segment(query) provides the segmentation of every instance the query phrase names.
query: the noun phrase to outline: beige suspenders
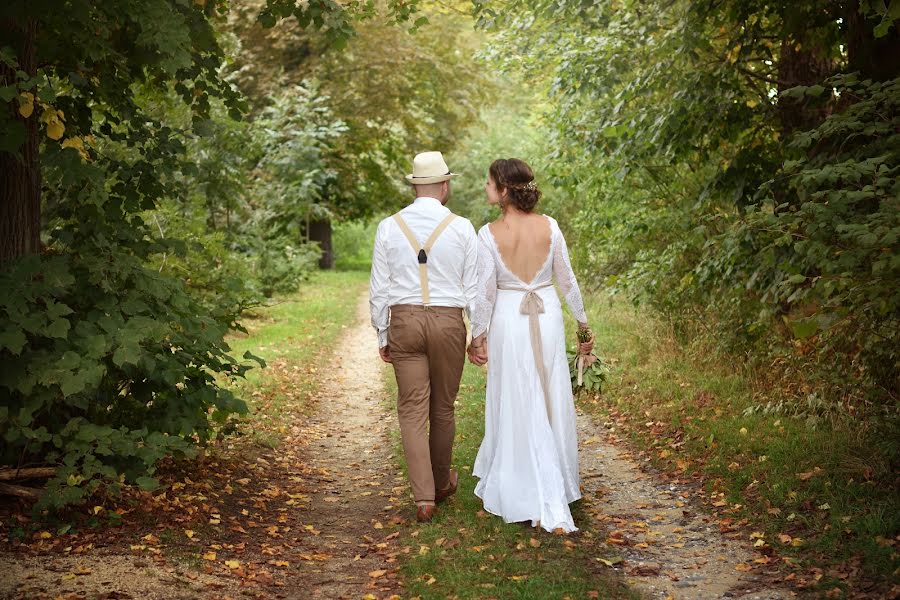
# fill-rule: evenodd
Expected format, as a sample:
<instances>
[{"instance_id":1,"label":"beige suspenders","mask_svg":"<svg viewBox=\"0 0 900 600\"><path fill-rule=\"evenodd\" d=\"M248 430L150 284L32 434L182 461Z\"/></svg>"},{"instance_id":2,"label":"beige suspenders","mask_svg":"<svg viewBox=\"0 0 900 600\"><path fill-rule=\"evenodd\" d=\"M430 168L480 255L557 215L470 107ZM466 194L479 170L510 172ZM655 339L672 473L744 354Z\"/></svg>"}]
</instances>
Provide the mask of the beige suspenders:
<instances>
[{"instance_id":1,"label":"beige suspenders","mask_svg":"<svg viewBox=\"0 0 900 600\"><path fill-rule=\"evenodd\" d=\"M392 216L408 240L413 249L417 254L419 266L420 280L423 304L426 305L430 303L430 296L428 282L427 259L433 245L437 239L456 216L455 214L451 213L441 221L426 241L424 246L420 246L418 241L413 233L407 224L402 218L399 213Z\"/></svg>"}]
</instances>

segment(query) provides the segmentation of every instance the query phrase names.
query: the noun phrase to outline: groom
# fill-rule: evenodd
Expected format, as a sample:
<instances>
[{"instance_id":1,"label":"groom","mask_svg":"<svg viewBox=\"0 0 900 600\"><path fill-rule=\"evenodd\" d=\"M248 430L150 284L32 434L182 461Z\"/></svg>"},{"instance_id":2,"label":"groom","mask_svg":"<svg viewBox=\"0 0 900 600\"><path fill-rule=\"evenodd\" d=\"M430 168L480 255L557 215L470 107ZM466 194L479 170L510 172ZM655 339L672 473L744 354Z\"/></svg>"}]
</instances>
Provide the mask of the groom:
<instances>
[{"instance_id":1,"label":"groom","mask_svg":"<svg viewBox=\"0 0 900 600\"><path fill-rule=\"evenodd\" d=\"M419 522L430 521L435 513L435 504L456 492L459 473L450 468L455 428L454 405L463 368L467 333L463 318L475 297L477 238L471 221L455 215L445 206L450 198L451 173L440 152L424 152L414 157L412 174L405 177L415 190L415 201L396 214L381 221L376 231L370 283L370 304L372 323L377 330L381 359L393 365L398 387L397 408L403 446Z\"/></svg>"}]
</instances>

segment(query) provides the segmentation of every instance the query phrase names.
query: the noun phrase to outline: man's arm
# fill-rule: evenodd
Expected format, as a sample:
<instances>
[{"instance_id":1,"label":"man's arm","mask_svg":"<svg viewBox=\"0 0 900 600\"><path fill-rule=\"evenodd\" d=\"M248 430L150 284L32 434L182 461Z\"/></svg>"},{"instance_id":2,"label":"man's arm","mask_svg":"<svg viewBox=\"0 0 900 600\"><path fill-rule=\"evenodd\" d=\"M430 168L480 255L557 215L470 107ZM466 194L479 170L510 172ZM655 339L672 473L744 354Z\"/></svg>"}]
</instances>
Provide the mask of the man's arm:
<instances>
[{"instance_id":1,"label":"man's arm","mask_svg":"<svg viewBox=\"0 0 900 600\"><path fill-rule=\"evenodd\" d=\"M379 348L385 348L388 344L389 307L390 273L386 250L387 220L380 222L376 232L372 261L372 266L370 278L370 296L369 300L372 325L376 330L378 336Z\"/></svg>"},{"instance_id":2,"label":"man's arm","mask_svg":"<svg viewBox=\"0 0 900 600\"><path fill-rule=\"evenodd\" d=\"M469 220L466 220L466 226L464 231L465 243L465 250L463 274L463 287L466 300L466 313L471 323L471 319L478 288L478 269L477 264L478 240L473 226Z\"/></svg>"}]
</instances>

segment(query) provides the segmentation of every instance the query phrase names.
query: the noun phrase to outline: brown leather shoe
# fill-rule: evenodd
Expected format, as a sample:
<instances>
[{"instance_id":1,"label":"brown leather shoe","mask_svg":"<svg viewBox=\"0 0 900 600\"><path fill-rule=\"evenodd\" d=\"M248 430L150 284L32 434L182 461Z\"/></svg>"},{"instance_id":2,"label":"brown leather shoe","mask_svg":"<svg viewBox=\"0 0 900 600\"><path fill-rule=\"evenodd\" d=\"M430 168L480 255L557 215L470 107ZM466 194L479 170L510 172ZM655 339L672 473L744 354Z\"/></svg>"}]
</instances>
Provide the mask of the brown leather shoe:
<instances>
[{"instance_id":1,"label":"brown leather shoe","mask_svg":"<svg viewBox=\"0 0 900 600\"><path fill-rule=\"evenodd\" d=\"M419 522L430 522L432 519L436 511L436 507L432 505L417 506L416 520Z\"/></svg>"},{"instance_id":2,"label":"brown leather shoe","mask_svg":"<svg viewBox=\"0 0 900 600\"><path fill-rule=\"evenodd\" d=\"M450 485L445 489L436 491L435 496L435 501L440 502L446 499L457 491L459 478L458 473L455 469L450 469Z\"/></svg>"}]
</instances>

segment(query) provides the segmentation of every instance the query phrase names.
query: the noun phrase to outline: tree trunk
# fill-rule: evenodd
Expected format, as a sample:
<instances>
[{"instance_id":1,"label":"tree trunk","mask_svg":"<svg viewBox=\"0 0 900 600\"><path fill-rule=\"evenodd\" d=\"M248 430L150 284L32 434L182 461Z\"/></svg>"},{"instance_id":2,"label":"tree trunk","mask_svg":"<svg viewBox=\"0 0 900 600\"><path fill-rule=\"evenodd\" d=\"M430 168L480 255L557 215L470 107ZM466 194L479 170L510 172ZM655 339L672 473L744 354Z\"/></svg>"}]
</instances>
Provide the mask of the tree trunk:
<instances>
[{"instance_id":1,"label":"tree trunk","mask_svg":"<svg viewBox=\"0 0 900 600\"><path fill-rule=\"evenodd\" d=\"M323 219L321 220L314 220L310 222L307 234L309 241L315 242L319 242L322 252L319 262L320 269L332 269L334 266L334 260L332 240L332 225L330 220Z\"/></svg>"},{"instance_id":2,"label":"tree trunk","mask_svg":"<svg viewBox=\"0 0 900 600\"><path fill-rule=\"evenodd\" d=\"M849 2L843 16L845 24L849 71L859 71L862 79L870 78L877 81L883 81L900 76L900 22L895 22L886 35L880 38L875 38L874 29L878 19L868 17L860 13L859 2Z\"/></svg>"},{"instance_id":3,"label":"tree trunk","mask_svg":"<svg viewBox=\"0 0 900 600\"><path fill-rule=\"evenodd\" d=\"M29 467L27 468L6 468L0 469L0 481L5 481L25 479L53 477L56 473L57 467Z\"/></svg>"},{"instance_id":4,"label":"tree trunk","mask_svg":"<svg viewBox=\"0 0 900 600\"><path fill-rule=\"evenodd\" d=\"M38 500L41 494L40 490L23 486L3 483L0 483L0 495L5 495L14 496L30 500Z\"/></svg>"},{"instance_id":5,"label":"tree trunk","mask_svg":"<svg viewBox=\"0 0 900 600\"><path fill-rule=\"evenodd\" d=\"M16 155L0 151L0 265L26 254L36 254L40 252L40 206L41 180L37 122L39 117L37 110L26 120L19 112L18 98L13 98L4 108L12 125L24 127L25 140ZM24 25L14 20L7 19L0 22L0 39L16 48L20 69L33 76L36 71L35 43L37 30L37 21L31 18ZM13 85L16 81L15 71L0 62L0 85Z\"/></svg>"},{"instance_id":6,"label":"tree trunk","mask_svg":"<svg viewBox=\"0 0 900 600\"><path fill-rule=\"evenodd\" d=\"M778 92L797 86L809 86L820 84L828 77L834 73L835 65L828 55L828 49L820 46L814 39L815 31L800 39L789 37L782 41L778 65ZM827 115L827 105L819 101L812 101L808 98L790 98L779 96L778 103L778 113L782 131L782 140L794 132L812 129L821 123Z\"/></svg>"}]
</instances>

